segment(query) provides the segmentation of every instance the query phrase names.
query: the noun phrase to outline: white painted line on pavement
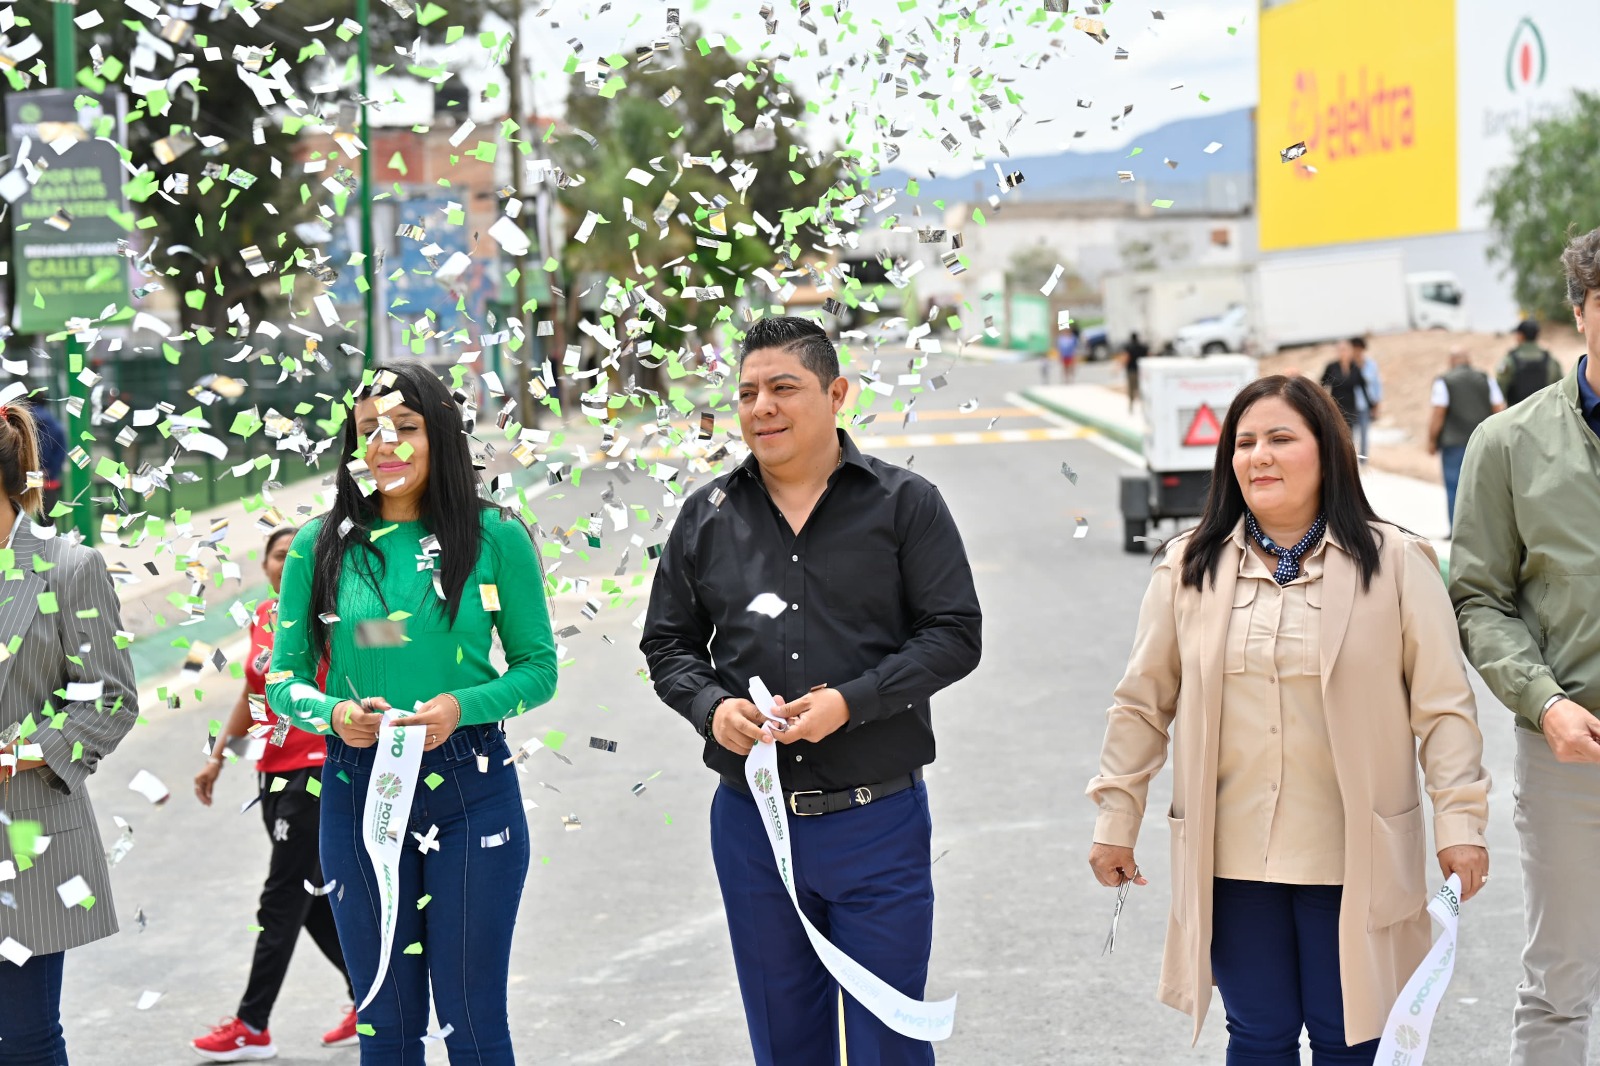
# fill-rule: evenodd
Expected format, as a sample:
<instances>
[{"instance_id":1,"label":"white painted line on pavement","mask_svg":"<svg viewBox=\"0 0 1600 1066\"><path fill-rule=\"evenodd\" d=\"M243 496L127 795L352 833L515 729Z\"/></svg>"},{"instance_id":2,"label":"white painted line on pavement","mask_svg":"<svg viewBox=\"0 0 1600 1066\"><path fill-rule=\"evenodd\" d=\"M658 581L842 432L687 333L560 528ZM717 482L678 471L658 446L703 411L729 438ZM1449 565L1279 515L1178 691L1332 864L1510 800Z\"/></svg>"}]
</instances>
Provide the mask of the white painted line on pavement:
<instances>
[{"instance_id":1,"label":"white painted line on pavement","mask_svg":"<svg viewBox=\"0 0 1600 1066\"><path fill-rule=\"evenodd\" d=\"M1131 466L1145 470L1146 464L1142 456L1093 429L1059 415L1052 411L1034 403L1018 393L1010 392L1004 396L1006 402L1029 410L1034 416L1063 428L1087 430L1082 438Z\"/></svg>"}]
</instances>

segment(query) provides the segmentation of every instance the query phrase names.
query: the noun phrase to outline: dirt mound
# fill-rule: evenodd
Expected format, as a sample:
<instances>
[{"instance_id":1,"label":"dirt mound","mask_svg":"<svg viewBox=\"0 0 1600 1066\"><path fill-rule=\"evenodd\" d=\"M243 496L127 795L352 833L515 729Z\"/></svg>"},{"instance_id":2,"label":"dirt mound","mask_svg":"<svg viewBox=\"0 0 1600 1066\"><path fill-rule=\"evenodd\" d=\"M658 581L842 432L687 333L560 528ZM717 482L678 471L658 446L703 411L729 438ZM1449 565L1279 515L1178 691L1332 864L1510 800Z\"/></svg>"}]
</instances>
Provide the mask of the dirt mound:
<instances>
[{"instance_id":1,"label":"dirt mound","mask_svg":"<svg viewBox=\"0 0 1600 1066\"><path fill-rule=\"evenodd\" d=\"M1433 380L1448 367L1448 350L1459 343L1471 353L1473 365L1491 373L1505 353L1521 339L1512 334L1468 333L1454 334L1441 331L1425 331L1370 337L1368 350L1378 363L1384 397L1372 433L1369 460L1376 468L1438 483L1442 480L1438 458L1427 455L1425 438L1430 416L1430 393ZM1324 366L1336 357L1334 344L1288 350L1260 360L1261 373L1301 373L1318 379ZM1539 340L1569 370L1584 353L1582 337L1571 327L1546 328Z\"/></svg>"}]
</instances>

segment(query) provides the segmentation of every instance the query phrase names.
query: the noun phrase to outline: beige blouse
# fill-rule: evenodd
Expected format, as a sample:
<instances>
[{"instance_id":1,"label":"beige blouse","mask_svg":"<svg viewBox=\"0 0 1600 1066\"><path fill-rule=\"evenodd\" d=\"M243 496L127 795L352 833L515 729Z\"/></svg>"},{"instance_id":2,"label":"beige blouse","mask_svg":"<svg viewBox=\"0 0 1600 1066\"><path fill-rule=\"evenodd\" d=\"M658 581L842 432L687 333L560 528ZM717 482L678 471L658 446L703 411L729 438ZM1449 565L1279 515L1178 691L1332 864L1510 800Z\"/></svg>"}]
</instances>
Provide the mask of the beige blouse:
<instances>
[{"instance_id":1,"label":"beige blouse","mask_svg":"<svg viewBox=\"0 0 1600 1066\"><path fill-rule=\"evenodd\" d=\"M1342 885L1344 874L1344 815L1323 708L1320 660L1322 581L1327 536L1301 560L1301 574L1287 586L1278 586L1269 566L1253 548L1243 551L1226 642L1219 745L1214 874L1221 878L1309 885ZM1247 539L1241 526L1235 538L1245 548Z\"/></svg>"}]
</instances>

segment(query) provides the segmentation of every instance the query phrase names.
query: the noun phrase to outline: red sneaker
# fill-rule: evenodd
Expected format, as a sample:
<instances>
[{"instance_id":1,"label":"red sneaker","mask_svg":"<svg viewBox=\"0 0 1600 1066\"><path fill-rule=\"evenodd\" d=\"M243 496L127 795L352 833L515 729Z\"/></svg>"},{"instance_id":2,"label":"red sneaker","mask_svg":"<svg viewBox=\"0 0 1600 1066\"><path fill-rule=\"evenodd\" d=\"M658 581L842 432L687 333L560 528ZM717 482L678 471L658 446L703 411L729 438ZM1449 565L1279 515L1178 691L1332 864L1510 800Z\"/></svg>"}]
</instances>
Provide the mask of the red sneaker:
<instances>
[{"instance_id":1,"label":"red sneaker","mask_svg":"<svg viewBox=\"0 0 1600 1066\"><path fill-rule=\"evenodd\" d=\"M359 1035L357 1029L358 1019L356 1010L352 1007L338 1026L322 1036L322 1044L326 1047L356 1046L359 1042Z\"/></svg>"},{"instance_id":2,"label":"red sneaker","mask_svg":"<svg viewBox=\"0 0 1600 1066\"><path fill-rule=\"evenodd\" d=\"M277 1051L267 1030L253 1034L238 1018L229 1018L213 1028L210 1033L193 1041L191 1045L203 1059L216 1062L235 1062L276 1058Z\"/></svg>"}]
</instances>

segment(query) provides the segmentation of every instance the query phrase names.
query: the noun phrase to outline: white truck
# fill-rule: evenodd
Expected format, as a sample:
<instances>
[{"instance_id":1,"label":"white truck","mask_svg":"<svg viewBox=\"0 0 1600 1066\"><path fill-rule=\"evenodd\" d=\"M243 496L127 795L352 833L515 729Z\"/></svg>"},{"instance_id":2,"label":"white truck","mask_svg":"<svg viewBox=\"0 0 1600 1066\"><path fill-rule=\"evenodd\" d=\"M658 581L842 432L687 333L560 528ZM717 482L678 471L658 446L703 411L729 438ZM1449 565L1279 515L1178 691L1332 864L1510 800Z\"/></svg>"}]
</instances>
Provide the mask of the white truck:
<instances>
[{"instance_id":1,"label":"white truck","mask_svg":"<svg viewBox=\"0 0 1600 1066\"><path fill-rule=\"evenodd\" d=\"M1243 303L1248 297L1248 274L1243 266L1220 267L1110 274L1104 278L1103 301L1106 334L1103 353L1091 352L1093 359L1120 350L1135 331L1154 353L1173 343L1181 327L1202 318L1222 313L1235 304Z\"/></svg>"},{"instance_id":2,"label":"white truck","mask_svg":"<svg viewBox=\"0 0 1600 1066\"><path fill-rule=\"evenodd\" d=\"M1465 330L1467 324L1461 287L1455 275L1445 271L1406 274L1400 248L1384 248L1368 251L1274 258L1257 264L1250 278L1249 299L1222 316L1193 323L1179 330L1173 346L1180 355L1252 349L1261 353L1357 335L1390 333L1413 329Z\"/></svg>"}]
</instances>

